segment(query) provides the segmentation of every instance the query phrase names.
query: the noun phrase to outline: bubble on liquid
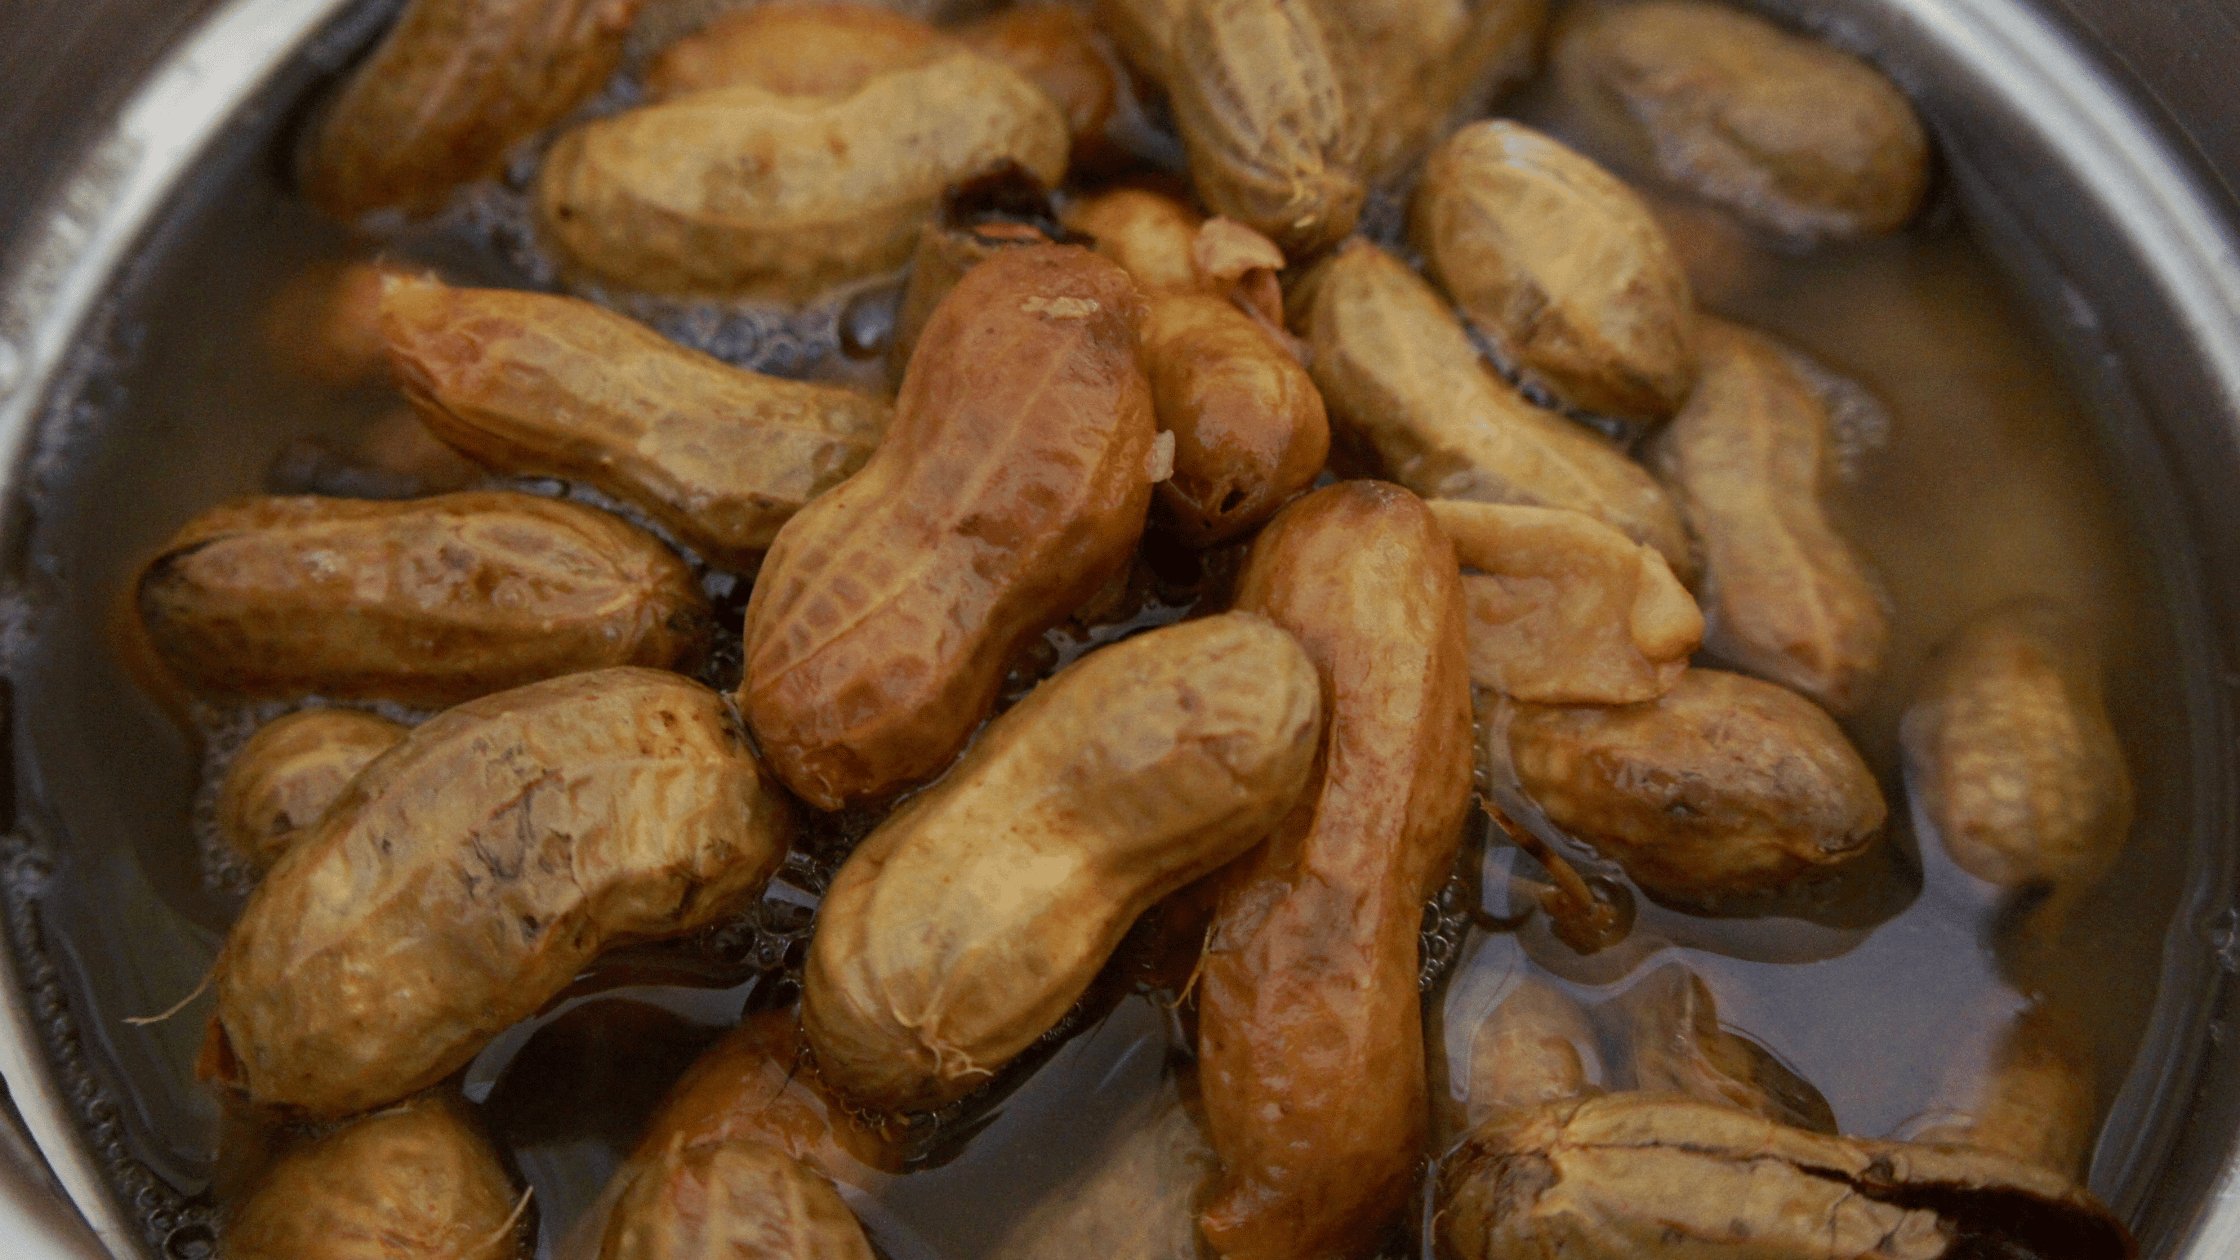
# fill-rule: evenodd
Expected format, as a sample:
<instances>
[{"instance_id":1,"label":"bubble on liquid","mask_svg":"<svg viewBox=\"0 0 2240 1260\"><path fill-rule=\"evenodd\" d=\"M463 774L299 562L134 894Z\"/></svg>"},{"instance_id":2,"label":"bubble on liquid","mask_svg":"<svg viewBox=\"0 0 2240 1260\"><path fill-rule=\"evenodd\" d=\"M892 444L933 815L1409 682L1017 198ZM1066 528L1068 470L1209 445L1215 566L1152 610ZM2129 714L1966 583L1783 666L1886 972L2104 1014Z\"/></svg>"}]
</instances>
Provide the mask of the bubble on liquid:
<instances>
[{"instance_id":1,"label":"bubble on liquid","mask_svg":"<svg viewBox=\"0 0 2240 1260\"><path fill-rule=\"evenodd\" d=\"M2207 935L2217 965L2227 973L2240 974L2240 908L2228 908L2216 916L2210 923Z\"/></svg>"}]
</instances>

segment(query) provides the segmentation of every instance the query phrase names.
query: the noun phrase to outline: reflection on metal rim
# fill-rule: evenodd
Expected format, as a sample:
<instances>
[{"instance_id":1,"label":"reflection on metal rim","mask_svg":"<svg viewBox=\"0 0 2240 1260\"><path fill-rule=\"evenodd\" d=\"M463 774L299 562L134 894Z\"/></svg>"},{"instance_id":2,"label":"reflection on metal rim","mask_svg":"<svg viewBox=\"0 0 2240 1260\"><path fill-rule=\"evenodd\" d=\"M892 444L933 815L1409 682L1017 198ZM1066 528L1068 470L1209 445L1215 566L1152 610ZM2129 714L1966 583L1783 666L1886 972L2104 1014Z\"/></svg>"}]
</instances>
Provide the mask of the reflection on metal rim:
<instances>
[{"instance_id":1,"label":"reflection on metal rim","mask_svg":"<svg viewBox=\"0 0 2240 1260\"><path fill-rule=\"evenodd\" d=\"M164 207L243 103L303 49L350 0L234 0L213 13L154 73L64 185L42 222L20 244L14 271L0 282L0 396L0 495L13 495L46 398L103 299ZM2220 396L2225 416L2240 416L2240 249L2156 133L2057 31L2014 0L1771 0L1788 11L1832 9L1898 28L1966 68L1983 92L2031 119L2038 140L2140 256ZM1 949L0 1074L55 1174L112 1255L138 1255L134 1228L114 1203L38 1048L41 1044L13 960ZM2226 1164L2182 1254L2201 1260L2240 1255L2240 1164L2228 1142ZM78 1255L81 1248L59 1231L44 1239L12 1238L12 1253L37 1260Z\"/></svg>"}]
</instances>

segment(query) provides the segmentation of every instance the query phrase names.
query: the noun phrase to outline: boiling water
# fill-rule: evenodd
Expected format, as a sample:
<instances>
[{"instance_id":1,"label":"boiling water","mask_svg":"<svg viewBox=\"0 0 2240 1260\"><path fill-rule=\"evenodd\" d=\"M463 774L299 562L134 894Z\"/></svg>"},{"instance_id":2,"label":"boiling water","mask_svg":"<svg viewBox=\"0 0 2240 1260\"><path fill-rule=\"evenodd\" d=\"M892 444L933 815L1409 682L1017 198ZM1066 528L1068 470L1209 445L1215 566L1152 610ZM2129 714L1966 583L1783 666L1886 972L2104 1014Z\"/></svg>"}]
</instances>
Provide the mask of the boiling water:
<instances>
[{"instance_id":1,"label":"boiling water","mask_svg":"<svg viewBox=\"0 0 2240 1260\"><path fill-rule=\"evenodd\" d=\"M1897 845L1883 885L1847 918L1691 919L1642 901L1634 938L1601 956L1574 955L1530 915L1512 930L1463 929L1471 901L1489 917L1522 910L1509 875L1534 872L1496 845L1445 899L1425 943L1446 974L1428 1002L1432 1049L1458 1051L1518 975L1547 975L1590 1004L1607 1003L1667 960L1683 960L1706 978L1728 1023L1761 1041L1825 1093L1847 1132L1903 1133L1972 1081L1992 1036L2035 993L2085 1015L2103 1098L2114 1097L2155 996L2156 949L2177 894L2182 802L2165 627L2088 423L2065 389L2063 375L1949 206L1905 237L1796 258L1768 252L1678 203L1662 208L1692 253L1706 305L1777 332L1877 399L1889 432L1860 448L1840 508L1892 595L1894 642L1880 691L1849 730L1885 784ZM403 492L464 473L393 456L395 396L379 386L335 387L294 368L270 330L274 302L306 273L373 253L286 196L270 129L229 151L179 203L49 421L7 610L18 754L9 885L20 939L83 1111L105 1120L102 1157L155 1243L184 1256L205 1250L220 1115L190 1076L208 999L161 1023L128 1025L195 990L238 907L245 879L197 834L198 781L222 767L225 739L203 757L121 668L111 632L136 565L189 517L227 495L273 491ZM2139 818L2123 862L2050 959L2027 960L1998 945L1993 897L1913 834L1895 757L1895 723L1926 652L1970 612L2029 591L2058 596L2082 613L2106 645L2111 695L2140 789ZM748 1004L774 1000L799 955L816 895L868 815L823 823L762 906L742 922L671 948L632 951L493 1044L466 1071L465 1088L537 1195L543 1254L554 1254L595 1199L669 1081ZM1009 1219L1080 1167L1188 1053L1156 1000L1132 995L1042 1048L1044 1060L930 1166L855 1204L896 1260L986 1255ZM874 381L884 295L875 285L781 323L756 312L649 306L635 312L738 363L826 379ZM1217 602L1234 553L1200 561L1154 538L1128 587L1107 592L1098 615L1055 632L1020 662L1010 694L1089 648ZM492 187L447 225L384 246L466 282L531 284L552 275L520 217L518 191ZM733 575L706 575L732 635L747 587ZM736 679L736 647L709 663L709 682ZM1560 131L1564 120L1527 100L1531 117Z\"/></svg>"}]
</instances>

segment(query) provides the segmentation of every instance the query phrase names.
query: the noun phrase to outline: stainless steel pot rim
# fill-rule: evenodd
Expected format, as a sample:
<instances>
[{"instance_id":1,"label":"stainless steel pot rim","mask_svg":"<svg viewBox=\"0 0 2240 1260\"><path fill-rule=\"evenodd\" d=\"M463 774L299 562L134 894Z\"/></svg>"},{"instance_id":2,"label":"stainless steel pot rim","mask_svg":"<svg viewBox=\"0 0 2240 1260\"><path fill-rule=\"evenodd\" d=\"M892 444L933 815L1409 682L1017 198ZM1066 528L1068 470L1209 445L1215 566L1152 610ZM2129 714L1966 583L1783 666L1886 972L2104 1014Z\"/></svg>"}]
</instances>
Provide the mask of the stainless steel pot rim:
<instances>
[{"instance_id":1,"label":"stainless steel pot rim","mask_svg":"<svg viewBox=\"0 0 2240 1260\"><path fill-rule=\"evenodd\" d=\"M38 454L38 425L51 392L66 378L73 352L158 217L244 103L303 51L353 0L225 0L161 62L85 156L12 255L0 280L0 452L0 498L18 493ZM2240 417L2240 246L2163 140L2058 28L2013 0L1880 0L1883 7L1962 60L1995 95L2031 118L2070 179L2093 193L2176 314L2228 417ZM55 1081L13 957L0 948L0 1077L58 1181L112 1256L138 1256L137 1230L113 1198ZM2240 1134L2180 1254L2198 1258L2240 1256ZM68 1255L66 1242L18 1238L11 1253L31 1258Z\"/></svg>"}]
</instances>

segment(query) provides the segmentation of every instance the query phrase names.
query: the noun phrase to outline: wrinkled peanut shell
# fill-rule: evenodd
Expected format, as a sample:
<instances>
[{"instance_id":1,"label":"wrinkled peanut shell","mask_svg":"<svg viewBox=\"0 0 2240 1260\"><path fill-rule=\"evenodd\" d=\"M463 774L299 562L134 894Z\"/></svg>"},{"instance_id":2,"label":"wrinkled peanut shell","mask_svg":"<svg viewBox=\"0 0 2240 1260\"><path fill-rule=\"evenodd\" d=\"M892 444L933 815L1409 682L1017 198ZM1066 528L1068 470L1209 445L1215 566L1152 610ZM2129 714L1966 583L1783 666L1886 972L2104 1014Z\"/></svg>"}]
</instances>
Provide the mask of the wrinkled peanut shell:
<instances>
[{"instance_id":1,"label":"wrinkled peanut shell","mask_svg":"<svg viewBox=\"0 0 2240 1260\"><path fill-rule=\"evenodd\" d=\"M357 710L322 708L288 714L260 728L235 755L220 786L215 808L218 832L259 871L268 869L316 822L362 768L406 737L406 726Z\"/></svg>"},{"instance_id":2,"label":"wrinkled peanut shell","mask_svg":"<svg viewBox=\"0 0 2240 1260\"><path fill-rule=\"evenodd\" d=\"M745 372L675 343L621 316L577 299L510 290L452 289L431 281L392 277L382 300L382 328L400 382L431 431L467 455L504 473L577 479L640 507L716 566L751 571L786 519L868 460L891 414L886 403L852 391Z\"/></svg>"},{"instance_id":3,"label":"wrinkled peanut shell","mask_svg":"<svg viewBox=\"0 0 2240 1260\"><path fill-rule=\"evenodd\" d=\"M824 1080L857 1104L891 1112L932 1108L973 1090L1065 1015L1138 915L1160 898L1229 861L1257 841L1290 809L1308 780L1322 711L1313 666L1291 638L1259 617L1239 613L1188 622L1125 640L1063 670L986 728L965 758L938 784L910 801L855 849L823 900L804 978L803 1025Z\"/></svg>"}]
</instances>

